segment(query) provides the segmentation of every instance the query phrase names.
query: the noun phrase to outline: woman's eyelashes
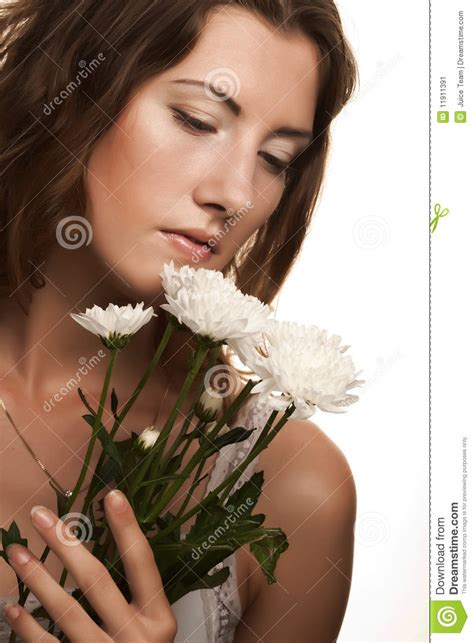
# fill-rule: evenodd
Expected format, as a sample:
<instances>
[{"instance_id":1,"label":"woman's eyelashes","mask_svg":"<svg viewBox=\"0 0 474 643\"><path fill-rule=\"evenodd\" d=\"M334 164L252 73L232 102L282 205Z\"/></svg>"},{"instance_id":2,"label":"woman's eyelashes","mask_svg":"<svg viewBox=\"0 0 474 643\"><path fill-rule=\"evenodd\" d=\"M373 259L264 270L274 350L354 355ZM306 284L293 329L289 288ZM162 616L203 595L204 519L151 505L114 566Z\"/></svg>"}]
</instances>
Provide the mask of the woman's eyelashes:
<instances>
[{"instance_id":1,"label":"woman's eyelashes","mask_svg":"<svg viewBox=\"0 0 474 643\"><path fill-rule=\"evenodd\" d=\"M176 108L172 108L173 118L186 128L194 132L207 132L216 133L215 128L210 125L192 117L187 113ZM267 161L271 168L272 173L277 174L289 172L291 168L292 162L287 163L278 159L270 154L263 152L262 155Z\"/></svg>"},{"instance_id":2,"label":"woman's eyelashes","mask_svg":"<svg viewBox=\"0 0 474 643\"><path fill-rule=\"evenodd\" d=\"M179 122L185 125L190 127L190 129L200 131L216 132L215 128L203 122L192 117L187 113L177 109L173 107L173 117Z\"/></svg>"}]
</instances>

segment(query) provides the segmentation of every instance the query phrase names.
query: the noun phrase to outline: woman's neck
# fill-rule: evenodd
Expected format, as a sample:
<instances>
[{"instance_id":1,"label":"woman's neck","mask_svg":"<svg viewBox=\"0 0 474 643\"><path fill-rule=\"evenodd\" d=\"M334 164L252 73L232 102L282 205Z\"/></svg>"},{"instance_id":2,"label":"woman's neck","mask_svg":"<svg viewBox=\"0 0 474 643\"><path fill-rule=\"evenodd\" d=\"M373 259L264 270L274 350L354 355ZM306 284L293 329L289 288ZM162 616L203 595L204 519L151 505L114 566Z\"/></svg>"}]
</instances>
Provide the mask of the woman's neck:
<instances>
[{"instance_id":1,"label":"woman's neck","mask_svg":"<svg viewBox=\"0 0 474 643\"><path fill-rule=\"evenodd\" d=\"M13 377L22 388L26 397L32 399L47 399L68 382L80 369L87 374L84 379L89 390L100 391L104 379L108 361L108 351L97 336L85 330L70 317L70 312L79 313L94 305L105 307L110 303L121 305L136 303L137 297L127 297L127 290L112 270L102 268L89 250L83 248L74 251L61 249L52 254L46 266L39 268L45 280L45 287L34 290L27 315L14 296L0 302L0 329L8 340L4 345L0 379ZM152 305L157 315L134 336L118 357L114 378L115 382L122 382L124 391L138 382L154 354L166 326L166 315L159 305L166 300L161 292L153 301L145 302L145 306ZM163 358L165 366L158 366L151 378L157 388L157 396L174 394L182 381L180 373L186 366L190 348L190 333L176 332L172 337Z\"/></svg>"}]
</instances>

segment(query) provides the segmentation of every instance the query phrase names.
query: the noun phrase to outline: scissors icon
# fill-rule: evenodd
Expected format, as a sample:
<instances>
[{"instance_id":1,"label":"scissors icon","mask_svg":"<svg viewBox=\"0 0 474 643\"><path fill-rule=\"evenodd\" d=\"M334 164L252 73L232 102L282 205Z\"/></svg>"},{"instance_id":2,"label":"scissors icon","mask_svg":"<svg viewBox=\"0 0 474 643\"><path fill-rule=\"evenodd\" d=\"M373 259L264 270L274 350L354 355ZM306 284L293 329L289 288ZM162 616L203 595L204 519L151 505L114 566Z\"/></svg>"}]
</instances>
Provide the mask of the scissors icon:
<instances>
[{"instance_id":1,"label":"scissors icon","mask_svg":"<svg viewBox=\"0 0 474 643\"><path fill-rule=\"evenodd\" d=\"M430 228L432 227L431 233L433 233L435 230L438 224L438 222L441 217L445 217L449 212L448 208L444 208L441 212L441 207L439 203L437 203L434 207L434 211L436 216L430 221Z\"/></svg>"}]
</instances>

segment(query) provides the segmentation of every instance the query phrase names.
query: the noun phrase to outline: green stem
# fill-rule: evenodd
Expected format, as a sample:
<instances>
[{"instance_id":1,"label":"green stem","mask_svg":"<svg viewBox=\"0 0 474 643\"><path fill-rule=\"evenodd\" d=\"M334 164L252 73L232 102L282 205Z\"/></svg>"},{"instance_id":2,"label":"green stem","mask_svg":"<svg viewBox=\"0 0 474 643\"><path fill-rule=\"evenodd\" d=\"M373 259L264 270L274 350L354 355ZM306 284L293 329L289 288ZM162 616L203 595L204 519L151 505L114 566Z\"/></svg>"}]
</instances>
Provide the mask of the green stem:
<instances>
[{"instance_id":1,"label":"green stem","mask_svg":"<svg viewBox=\"0 0 474 643\"><path fill-rule=\"evenodd\" d=\"M278 433L284 425L293 411L295 406L291 405L286 410L284 415L275 427L273 431L270 433L271 426L278 412L273 410L257 442L242 463L233 471L231 475L227 478L198 504L158 534L150 539L150 546L160 541L163 537L183 524L190 518L213 501L213 500L220 492L228 487L232 488L242 472L251 461L262 452ZM265 439L262 441L262 435L265 431Z\"/></svg>"},{"instance_id":2,"label":"green stem","mask_svg":"<svg viewBox=\"0 0 474 643\"><path fill-rule=\"evenodd\" d=\"M182 404L188 394L192 384L198 373L209 349L206 345L199 344L197 351L193 355L193 361L192 366L187 375L177 400L164 426L159 438L155 444L150 450L150 456L156 456L152 459L151 457L147 459L137 477L141 482L151 467L150 479L154 479L158 477L161 464L160 459L173 426ZM156 488L159 483L155 483L148 486L145 491L143 504L146 505L154 494ZM135 488L135 479L132 485L132 489Z\"/></svg>"},{"instance_id":3,"label":"green stem","mask_svg":"<svg viewBox=\"0 0 474 643\"><path fill-rule=\"evenodd\" d=\"M99 406L96 416L92 435L81 471L79 478L72 494L66 503L65 508L65 513L68 513L76 498L83 484L89 465L97 437L98 431L101 425L102 417L112 373L117 356L117 349L111 349L110 358L102 390ZM69 570L64 567L59 584L63 587Z\"/></svg>"},{"instance_id":4,"label":"green stem","mask_svg":"<svg viewBox=\"0 0 474 643\"><path fill-rule=\"evenodd\" d=\"M182 479L175 481L167 491L161 496L159 501L151 508L149 514L144 518L145 522L153 522L160 514L179 489L184 483L188 476L199 462L204 454L208 449L208 445L201 445L200 447L192 457L182 472ZM232 404L228 408L226 413L219 419L208 437L209 444L213 440L228 418L232 416L235 409L239 407L241 403L249 394L251 389L256 386L257 382L249 380Z\"/></svg>"},{"instance_id":5,"label":"green stem","mask_svg":"<svg viewBox=\"0 0 474 643\"><path fill-rule=\"evenodd\" d=\"M176 515L176 518L179 519L183 513L190 500L196 484L198 480L207 459L202 459L197 470L195 474L194 479L185 497L184 501L181 506Z\"/></svg>"},{"instance_id":6,"label":"green stem","mask_svg":"<svg viewBox=\"0 0 474 643\"><path fill-rule=\"evenodd\" d=\"M165 471L168 465L175 453L182 443L184 434L186 434L192 419L195 414L195 407L197 402L200 398L205 387L204 381L197 391L192 401L191 407L181 428L177 436L168 452L159 458L161 471ZM142 482L145 472L143 469L134 480L131 488L127 493L131 498L136 491L140 482ZM213 366L218 356L221 346L219 345L214 347L210 351L210 360L209 369ZM194 439L190 436L187 440L184 448L180 454L181 460ZM142 515L146 505L143 497L139 503L139 514ZM167 484L164 485L163 492L167 489Z\"/></svg>"},{"instance_id":7,"label":"green stem","mask_svg":"<svg viewBox=\"0 0 474 643\"><path fill-rule=\"evenodd\" d=\"M271 435L269 432L271 426L278 412L277 411L273 411L262 432L254 448L243 462L239 465L236 468L229 477L226 485L220 485L217 489L218 494L224 486L222 493L219 498L219 502L223 503L232 490L233 486L250 462L256 458L268 445L274 438L287 421L287 417L282 418L275 428Z\"/></svg>"},{"instance_id":8,"label":"green stem","mask_svg":"<svg viewBox=\"0 0 474 643\"><path fill-rule=\"evenodd\" d=\"M179 455L181 463L185 454L189 447L193 441L194 437L189 437L185 439L185 444ZM138 504L138 515L142 517L145 510L146 503L143 497ZM180 435L178 436L173 444L173 451L177 450L176 449L176 443L180 441L182 443L181 437L186 432L181 429ZM185 423L189 424L188 419L192 418L194 414L194 410L192 408ZM164 493L169 483L162 483L165 485L161 491ZM162 467L162 471L166 470L167 463L165 462Z\"/></svg>"},{"instance_id":9,"label":"green stem","mask_svg":"<svg viewBox=\"0 0 474 643\"><path fill-rule=\"evenodd\" d=\"M110 434L113 439L118 429L139 395L159 361L174 331L174 324L169 320L159 345L151 361L147 367L143 375L129 399L120 412L111 430ZM110 530L108 530L105 542L101 545L94 546L93 554L100 559L102 555L106 553L112 537ZM88 491L82 512L84 513L88 510L92 497L93 489L91 485ZM97 476L102 466L106 456L105 450L103 451L97 464L93 479Z\"/></svg>"},{"instance_id":10,"label":"green stem","mask_svg":"<svg viewBox=\"0 0 474 643\"><path fill-rule=\"evenodd\" d=\"M183 437L186 433L193 416L194 416L194 409L197 402L200 398L205 387L204 381L196 395L193 401L190 411L187 416L182 428L171 448L163 458L163 470L164 470L180 445ZM210 352L210 363L209 368L212 368L218 356L220 350L220 346L212 348ZM188 438L188 442L192 442L193 438ZM184 455L185 450L182 454Z\"/></svg>"},{"instance_id":11,"label":"green stem","mask_svg":"<svg viewBox=\"0 0 474 643\"><path fill-rule=\"evenodd\" d=\"M111 439L113 439L117 431L145 385L156 366L174 331L174 324L169 320L159 345L151 361L131 396L120 412L110 432ZM86 496L82 512L87 514L94 490L91 485ZM106 455L105 450L101 454L97 464L93 479L97 476L103 465Z\"/></svg>"}]
</instances>

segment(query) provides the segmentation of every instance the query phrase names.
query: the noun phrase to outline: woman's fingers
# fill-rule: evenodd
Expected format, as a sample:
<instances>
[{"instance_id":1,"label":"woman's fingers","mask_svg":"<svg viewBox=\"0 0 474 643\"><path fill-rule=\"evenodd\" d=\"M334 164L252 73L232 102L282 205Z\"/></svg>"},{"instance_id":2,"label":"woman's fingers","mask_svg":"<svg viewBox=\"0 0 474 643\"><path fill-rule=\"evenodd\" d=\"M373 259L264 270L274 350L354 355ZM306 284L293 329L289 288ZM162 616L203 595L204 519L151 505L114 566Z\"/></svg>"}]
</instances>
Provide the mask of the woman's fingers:
<instances>
[{"instance_id":1,"label":"woman's fingers","mask_svg":"<svg viewBox=\"0 0 474 643\"><path fill-rule=\"evenodd\" d=\"M32 508L33 523L43 539L73 577L101 619L101 627L93 621L79 603L56 582L43 565L28 549L16 544L9 546L6 553L12 566L20 578L31 590L53 619L70 640L87 642L145 640L150 636L164 641L173 640L177 630L177 622L163 588L161 576L157 567L152 549L137 521L131 506L125 496L118 490L108 493L105 499L106 519L117 546L134 602L129 604L108 571L102 564L52 511L44 507ZM39 640L37 631L30 640ZM28 625L28 613L23 619ZM46 632L38 625L44 637ZM113 503L118 498L122 503ZM17 554L23 554L23 560Z\"/></svg>"},{"instance_id":2,"label":"woman's fingers","mask_svg":"<svg viewBox=\"0 0 474 643\"><path fill-rule=\"evenodd\" d=\"M54 636L48 633L29 612L20 605L14 604L5 608L5 617L12 628L19 637L27 643L31 643L39 641L46 643L57 643L58 639Z\"/></svg>"},{"instance_id":3,"label":"woman's fingers","mask_svg":"<svg viewBox=\"0 0 474 643\"><path fill-rule=\"evenodd\" d=\"M105 500L106 519L110 527L125 570L127 579L133 598L133 604L140 613L150 618L166 618L166 614L171 611L168 600L163 589L161 576L157 567L152 549L146 537L140 528L132 508L125 495L118 490L114 490L106 495Z\"/></svg>"},{"instance_id":4,"label":"woman's fingers","mask_svg":"<svg viewBox=\"0 0 474 643\"><path fill-rule=\"evenodd\" d=\"M103 622L113 631L125 627L132 615L132 609L105 567L82 543L71 531L68 526L46 507L34 507L31 512L33 524L45 542L58 557L77 583ZM38 562L38 566L34 566L27 580L28 585L38 599L56 621L60 624L50 611L50 606L58 613L58 603L65 605L65 601L72 602L75 611L79 610L92 624L93 622L75 599L65 592L48 573L43 565ZM69 623L69 616L65 619Z\"/></svg>"},{"instance_id":5,"label":"woman's fingers","mask_svg":"<svg viewBox=\"0 0 474 643\"><path fill-rule=\"evenodd\" d=\"M39 559L26 548L15 544L7 547L6 552L10 563L21 580L27 585L42 604L51 617L66 634L69 638L77 641L106 640L104 632L99 636L101 631L97 624L89 617L80 604L59 585L46 569ZM76 636L79 631L81 636Z\"/></svg>"}]
</instances>

